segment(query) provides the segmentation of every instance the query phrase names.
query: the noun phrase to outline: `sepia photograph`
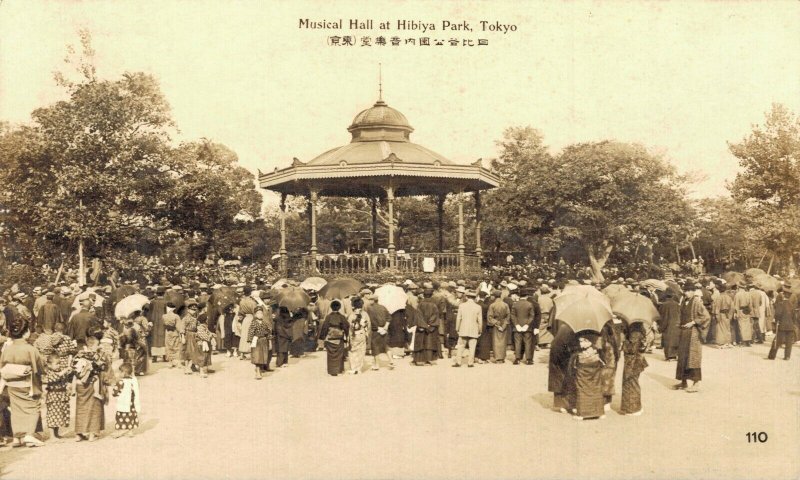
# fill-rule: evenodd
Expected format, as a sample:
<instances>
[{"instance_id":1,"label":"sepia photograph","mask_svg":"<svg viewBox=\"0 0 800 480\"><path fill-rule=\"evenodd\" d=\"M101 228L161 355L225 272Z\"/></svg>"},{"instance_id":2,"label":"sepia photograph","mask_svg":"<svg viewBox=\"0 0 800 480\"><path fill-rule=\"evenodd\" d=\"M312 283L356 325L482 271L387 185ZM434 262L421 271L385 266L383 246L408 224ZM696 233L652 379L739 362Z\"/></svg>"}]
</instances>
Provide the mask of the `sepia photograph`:
<instances>
[{"instance_id":1,"label":"sepia photograph","mask_svg":"<svg viewBox=\"0 0 800 480\"><path fill-rule=\"evenodd\" d=\"M800 272L800 4L796 1L295 0L0 0L0 479L79 479L800 479L800 353Z\"/></svg>"}]
</instances>

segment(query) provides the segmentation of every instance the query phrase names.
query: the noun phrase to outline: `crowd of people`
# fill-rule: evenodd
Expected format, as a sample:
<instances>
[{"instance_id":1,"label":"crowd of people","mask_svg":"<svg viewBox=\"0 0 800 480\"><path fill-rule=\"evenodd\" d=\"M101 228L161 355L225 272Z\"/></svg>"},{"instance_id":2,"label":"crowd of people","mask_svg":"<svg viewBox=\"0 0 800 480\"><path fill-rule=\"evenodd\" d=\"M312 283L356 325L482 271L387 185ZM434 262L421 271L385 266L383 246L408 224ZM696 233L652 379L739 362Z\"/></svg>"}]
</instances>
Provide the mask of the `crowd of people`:
<instances>
[{"instance_id":1,"label":"crowd of people","mask_svg":"<svg viewBox=\"0 0 800 480\"><path fill-rule=\"evenodd\" d=\"M70 396L75 396L75 440L93 441L104 431L105 407L116 397L114 437L131 434L139 424L141 393L137 378L150 372L153 362L166 362L167 366L204 379L212 372L214 354L251 362L255 380L262 380L274 368L288 368L290 356L301 358L309 351L325 350L329 376L358 375L365 371L367 355L374 357L370 369L394 369L397 360L408 358L413 366L428 367L447 358L454 369L490 363L533 366L536 348L549 348L548 389L554 396L554 409L579 419L602 418L611 409L617 367L623 363L620 414L639 415L643 412L638 377L648 365L645 354L662 348L665 360L676 360L676 389L697 393L702 377L702 345L707 342L722 348L751 346L775 335L769 359L783 346L787 360L797 337L799 295L781 287L768 291L748 282L729 284L719 277L680 278L663 289L656 283L628 277L602 283L579 280L556 264L495 267L486 271L482 281L405 279L394 286L403 293L404 305L389 311L371 283L337 297L306 287L304 304L284 305L285 292L301 290L297 281L283 280L274 286L266 277L223 275L213 284L158 266L149 280L113 278L110 285L42 284L27 291L14 287L0 297L1 375L4 389L0 399L0 439L14 445L41 446L45 423L57 440L70 426ZM646 297L660 313L656 322L626 322L615 316L598 330L575 331L558 317L556 305L560 293L575 285L602 291L620 289Z\"/></svg>"}]
</instances>

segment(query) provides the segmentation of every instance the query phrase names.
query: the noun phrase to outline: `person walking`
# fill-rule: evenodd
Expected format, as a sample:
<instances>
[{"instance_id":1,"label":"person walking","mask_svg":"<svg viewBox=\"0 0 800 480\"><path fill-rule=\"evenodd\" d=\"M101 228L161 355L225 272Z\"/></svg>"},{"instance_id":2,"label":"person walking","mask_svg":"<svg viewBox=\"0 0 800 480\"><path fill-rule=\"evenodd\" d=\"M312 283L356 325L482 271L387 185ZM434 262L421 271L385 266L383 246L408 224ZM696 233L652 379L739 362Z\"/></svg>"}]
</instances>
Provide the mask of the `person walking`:
<instances>
[{"instance_id":1,"label":"person walking","mask_svg":"<svg viewBox=\"0 0 800 480\"><path fill-rule=\"evenodd\" d=\"M620 413L626 415L637 416L642 414L643 410L641 402L641 389L639 383L639 376L648 365L647 361L643 355L646 349L644 327L642 323L638 322L628 326L626 333L626 337L622 347L624 354L624 363L622 379L622 387Z\"/></svg>"},{"instance_id":2,"label":"person walking","mask_svg":"<svg viewBox=\"0 0 800 480\"><path fill-rule=\"evenodd\" d=\"M681 310L681 328L679 340L678 357L676 372L676 379L682 382L673 388L677 389L684 389L690 393L699 392L699 384L702 379L702 348L701 335L710 322L710 315L702 304L701 295L701 284L694 284L695 291L689 292ZM687 388L687 380L692 380L692 385Z\"/></svg>"},{"instance_id":3,"label":"person walking","mask_svg":"<svg viewBox=\"0 0 800 480\"><path fill-rule=\"evenodd\" d=\"M271 337L271 331L267 322L264 317L265 313L263 305L256 305L254 308L253 318L250 324L247 335L247 340L251 347L251 362L255 367L255 380L261 380L264 372L268 370L269 364L269 345Z\"/></svg>"},{"instance_id":4,"label":"person walking","mask_svg":"<svg viewBox=\"0 0 800 480\"><path fill-rule=\"evenodd\" d=\"M483 330L483 315L481 307L475 302L476 292L471 289L465 292L466 300L458 306L455 325L458 334L458 338L456 348L456 354L453 367L460 367L465 348L468 354L467 363L467 367L473 367L475 360L475 351L478 338Z\"/></svg>"},{"instance_id":5,"label":"person walking","mask_svg":"<svg viewBox=\"0 0 800 480\"><path fill-rule=\"evenodd\" d=\"M774 307L775 320L777 324L776 328L777 332L774 338L767 358L771 360L775 359L779 348L783 345L784 351L784 360L789 360L791 356L792 348L795 341L795 329L793 317L792 305L790 301L791 293L789 290L781 290L778 294Z\"/></svg>"}]
</instances>

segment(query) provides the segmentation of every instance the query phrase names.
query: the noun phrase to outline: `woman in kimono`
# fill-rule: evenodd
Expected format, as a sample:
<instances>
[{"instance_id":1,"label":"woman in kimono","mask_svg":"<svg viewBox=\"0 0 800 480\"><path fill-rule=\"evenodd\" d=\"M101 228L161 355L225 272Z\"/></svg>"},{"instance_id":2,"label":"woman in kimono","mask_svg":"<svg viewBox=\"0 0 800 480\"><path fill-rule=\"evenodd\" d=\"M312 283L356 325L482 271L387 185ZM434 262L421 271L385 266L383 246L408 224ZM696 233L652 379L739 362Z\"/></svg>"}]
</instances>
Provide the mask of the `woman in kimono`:
<instances>
[{"instance_id":1,"label":"woman in kimono","mask_svg":"<svg viewBox=\"0 0 800 480\"><path fill-rule=\"evenodd\" d=\"M264 372L269 370L269 346L271 338L271 330L264 318L264 307L261 305L257 305L254 310L253 318L249 326L247 338L251 348L251 362L255 367L255 380L261 380Z\"/></svg>"},{"instance_id":2,"label":"woman in kimono","mask_svg":"<svg viewBox=\"0 0 800 480\"><path fill-rule=\"evenodd\" d=\"M575 409L573 417L576 421L592 418L605 418L604 405L602 369L604 365L599 353L593 346L593 341L586 334L578 336L580 350L573 354L570 360L570 371L575 383Z\"/></svg>"},{"instance_id":3,"label":"woman in kimono","mask_svg":"<svg viewBox=\"0 0 800 480\"><path fill-rule=\"evenodd\" d=\"M371 329L369 316L366 312L362 310L363 304L363 300L359 297L354 297L351 301L353 310L348 319L350 327L349 343L350 349L349 355L350 369L350 374L359 374L363 366L369 334Z\"/></svg>"},{"instance_id":4,"label":"woman in kimono","mask_svg":"<svg viewBox=\"0 0 800 480\"><path fill-rule=\"evenodd\" d=\"M390 316L390 321L388 327L387 344L394 359L402 358L404 350L407 344L407 334L406 329L407 325L406 316L406 309L404 308L394 312Z\"/></svg>"},{"instance_id":5,"label":"woman in kimono","mask_svg":"<svg viewBox=\"0 0 800 480\"><path fill-rule=\"evenodd\" d=\"M604 408L606 412L610 411L612 398L615 393L615 379L617 366L620 355L621 341L620 334L622 323L619 319L614 319L605 324L602 330L596 346L601 359L604 363L601 374L603 386Z\"/></svg>"},{"instance_id":6,"label":"woman in kimono","mask_svg":"<svg viewBox=\"0 0 800 480\"><path fill-rule=\"evenodd\" d=\"M710 322L710 316L704 306L700 297L701 293L698 283L694 292L688 294L681 311L681 326L676 373L676 379L682 382L673 388L678 389L685 389L690 393L697 392L702 376L701 366L702 360L702 348L701 335ZM687 380L692 380L692 385L688 387Z\"/></svg>"},{"instance_id":7,"label":"woman in kimono","mask_svg":"<svg viewBox=\"0 0 800 480\"><path fill-rule=\"evenodd\" d=\"M320 329L320 337L324 342L324 347L327 353L327 373L332 376L336 376L344 372L344 352L349 332L349 325L344 315L340 313L341 303L339 300L333 300L330 305L330 312L325 319Z\"/></svg>"},{"instance_id":8,"label":"woman in kimono","mask_svg":"<svg viewBox=\"0 0 800 480\"><path fill-rule=\"evenodd\" d=\"M185 310L183 318L181 320L183 332L184 351L185 369L186 374L192 374L192 365L197 356L197 342L196 335L198 327L198 321L197 316L199 309L197 302L192 299L185 300Z\"/></svg>"},{"instance_id":9,"label":"woman in kimono","mask_svg":"<svg viewBox=\"0 0 800 480\"><path fill-rule=\"evenodd\" d=\"M713 336L714 342L719 348L732 348L731 323L733 312L733 296L730 294L725 285L719 285L718 288L720 293L713 301L713 316L715 320L714 325L714 332Z\"/></svg>"},{"instance_id":10,"label":"woman in kimono","mask_svg":"<svg viewBox=\"0 0 800 480\"><path fill-rule=\"evenodd\" d=\"M120 352L125 362L129 363L133 366L135 375L141 376L147 373L149 361L147 342L149 331L149 323L147 319L138 312L134 312L123 328L120 338Z\"/></svg>"},{"instance_id":11,"label":"woman in kimono","mask_svg":"<svg viewBox=\"0 0 800 480\"><path fill-rule=\"evenodd\" d=\"M488 315L489 301L487 301L487 293L482 290L479 292L480 300L478 303L482 310L483 319L482 323L483 327L481 334L477 340L475 357L477 363L485 363L490 361L493 344L493 327L488 324Z\"/></svg>"},{"instance_id":12,"label":"woman in kimono","mask_svg":"<svg viewBox=\"0 0 800 480\"><path fill-rule=\"evenodd\" d=\"M7 325L11 342L5 347L0 355L0 371L7 384L6 391L10 401L11 425L14 435L14 444L19 445L25 445L34 447L45 445L34 434L40 421L42 391L41 376L44 370L44 360L38 350L27 341L30 334L29 323L21 316L17 315L9 319Z\"/></svg>"},{"instance_id":13,"label":"woman in kimono","mask_svg":"<svg viewBox=\"0 0 800 480\"><path fill-rule=\"evenodd\" d=\"M563 413L570 411L573 407L574 380L569 373L569 364L573 351L576 347L576 341L574 332L569 326L560 321L554 321L555 332L549 354L548 377L548 391L552 392L554 396L553 408Z\"/></svg>"},{"instance_id":14,"label":"woman in kimono","mask_svg":"<svg viewBox=\"0 0 800 480\"><path fill-rule=\"evenodd\" d=\"M623 344L624 360L620 414L636 416L641 415L643 408L641 404L641 391L639 383L639 376L648 365L647 360L642 355L646 349L644 328L642 323L637 322L628 326L626 338Z\"/></svg>"}]
</instances>

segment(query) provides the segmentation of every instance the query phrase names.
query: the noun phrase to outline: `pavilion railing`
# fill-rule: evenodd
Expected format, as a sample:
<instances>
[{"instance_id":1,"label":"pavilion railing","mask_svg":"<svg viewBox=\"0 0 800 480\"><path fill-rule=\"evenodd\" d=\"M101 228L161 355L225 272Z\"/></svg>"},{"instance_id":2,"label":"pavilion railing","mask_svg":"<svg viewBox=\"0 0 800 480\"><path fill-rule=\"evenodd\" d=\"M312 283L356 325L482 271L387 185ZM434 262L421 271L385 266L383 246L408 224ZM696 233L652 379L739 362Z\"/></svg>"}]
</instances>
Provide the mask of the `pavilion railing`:
<instances>
[{"instance_id":1,"label":"pavilion railing","mask_svg":"<svg viewBox=\"0 0 800 480\"><path fill-rule=\"evenodd\" d=\"M301 255L299 265L292 269L303 275L338 275L379 273L392 269L391 257L387 254L364 253L366 254L317 254L316 259L308 254ZM480 259L477 255L467 254L462 256L457 253L431 253L403 253L395 254L394 271L401 274L439 273L444 274L467 274L480 272Z\"/></svg>"}]
</instances>

